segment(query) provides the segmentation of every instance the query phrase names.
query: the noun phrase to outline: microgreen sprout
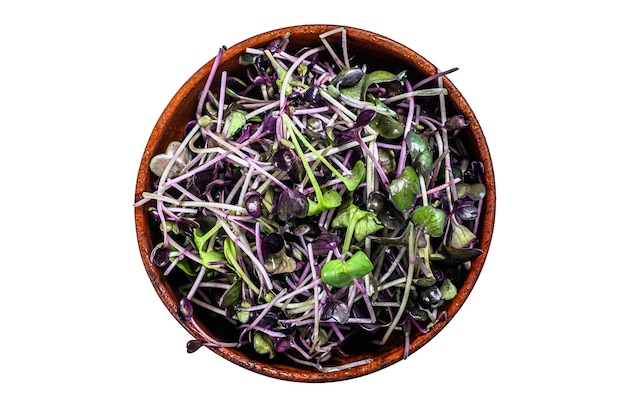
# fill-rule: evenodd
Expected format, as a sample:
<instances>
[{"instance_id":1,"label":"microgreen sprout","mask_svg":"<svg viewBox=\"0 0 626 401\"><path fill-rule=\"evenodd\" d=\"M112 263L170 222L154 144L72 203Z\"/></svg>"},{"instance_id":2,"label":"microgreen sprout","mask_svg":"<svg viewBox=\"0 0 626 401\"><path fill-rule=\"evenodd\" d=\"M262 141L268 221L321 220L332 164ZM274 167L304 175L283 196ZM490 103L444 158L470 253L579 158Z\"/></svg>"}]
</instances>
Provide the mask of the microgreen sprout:
<instances>
[{"instance_id":1,"label":"microgreen sprout","mask_svg":"<svg viewBox=\"0 0 626 401\"><path fill-rule=\"evenodd\" d=\"M323 281L327 284L334 287L344 287L350 284L353 280L361 278L373 270L374 266L366 254L362 251L358 251L345 261L336 259L331 260L325 263L321 270L321 276Z\"/></svg>"},{"instance_id":2,"label":"microgreen sprout","mask_svg":"<svg viewBox=\"0 0 626 401\"><path fill-rule=\"evenodd\" d=\"M482 253L475 240L486 190L480 161L472 160L463 139L469 123L464 115L448 115L446 91L440 79L455 68L425 77L400 66L369 71L361 54L349 54L346 29L336 29L320 36L320 46L303 49L291 48L289 34L259 49L247 49L239 58L243 73L224 71L218 75L223 48L219 50L188 126L165 150L150 161L154 191L145 193L136 206L146 205L153 222L154 247L150 259L177 288L180 294L179 319L203 332L195 317L197 309L217 319L205 325L232 326L231 337L220 339L204 333L208 341L192 340L186 345L189 353L204 347L240 347L257 353L268 359L303 365L328 373L371 363L370 358L337 365L334 356L349 352L349 341L384 345L395 332L407 338L412 327L425 334L443 315L442 308L454 299L474 259Z\"/></svg>"}]
</instances>

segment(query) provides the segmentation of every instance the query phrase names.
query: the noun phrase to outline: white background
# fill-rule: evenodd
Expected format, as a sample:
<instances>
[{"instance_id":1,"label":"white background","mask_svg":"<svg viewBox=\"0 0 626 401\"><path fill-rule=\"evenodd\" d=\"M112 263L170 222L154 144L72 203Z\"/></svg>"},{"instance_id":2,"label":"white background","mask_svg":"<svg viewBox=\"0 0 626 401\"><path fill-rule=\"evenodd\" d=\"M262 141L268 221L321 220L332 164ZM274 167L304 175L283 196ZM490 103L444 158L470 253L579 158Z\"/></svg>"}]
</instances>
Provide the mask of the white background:
<instances>
[{"instance_id":1,"label":"white background","mask_svg":"<svg viewBox=\"0 0 626 401\"><path fill-rule=\"evenodd\" d=\"M333 0L252 2L166 1L49 2L28 0L0 5L0 113L2 136L0 163L1 262L0 400L62 399L67 400L131 399L152 400L201 400L237 394L237 398L318 400L346 396L356 400L399 399L624 399L624 268L624 100L623 15L611 1L429 1L353 2ZM484 130L493 157L498 198L495 234L485 268L470 298L447 328L409 359L367 377L329 384L286 383L243 370L205 349L189 356L184 350L189 335L166 311L146 276L136 244L132 202L138 165L149 134L167 103L188 77L215 55L221 45L230 46L253 35L286 25L327 23L359 27L385 35L416 50L441 69L460 67L450 78L468 100Z\"/></svg>"}]
</instances>

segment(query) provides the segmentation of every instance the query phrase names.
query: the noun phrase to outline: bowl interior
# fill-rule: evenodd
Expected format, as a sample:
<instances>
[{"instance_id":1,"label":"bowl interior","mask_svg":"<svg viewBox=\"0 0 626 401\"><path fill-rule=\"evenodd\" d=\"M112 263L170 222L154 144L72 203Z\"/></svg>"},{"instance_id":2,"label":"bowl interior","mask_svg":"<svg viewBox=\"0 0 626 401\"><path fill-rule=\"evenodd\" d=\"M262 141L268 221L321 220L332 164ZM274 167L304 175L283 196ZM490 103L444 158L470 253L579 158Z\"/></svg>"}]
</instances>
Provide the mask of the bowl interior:
<instances>
[{"instance_id":1,"label":"bowl interior","mask_svg":"<svg viewBox=\"0 0 626 401\"><path fill-rule=\"evenodd\" d=\"M475 259L455 299L445 307L446 318L440 320L427 334L420 334L416 331L411 335L409 352L413 353L433 338L458 311L469 295L482 269L489 249L495 218L495 183L490 154L481 128L469 105L448 78L444 76L443 83L449 92L447 97L449 113L463 114L470 124L466 132L468 151L484 164L487 190L476 245L483 250L483 254ZM404 347L404 337L399 335L390 339L384 346L377 347L355 344L349 356L337 359L336 364L348 363L371 357L372 363L336 372L320 372L314 369L293 365L279 359L269 361L248 349L210 348L226 359L243 367L261 374L285 380L305 382L322 382L342 380L362 376L379 370L403 359ZM163 152L171 141L182 139L184 128L188 122L194 118L198 97L213 66L215 58L199 69L178 91L164 110L148 140L138 171L135 195L135 201L139 200L143 192L152 190L149 164L152 157ZM414 51L392 40L378 34L355 28L346 27L349 52L357 57L355 64L363 62L372 70L380 68L395 71L407 69L413 82L438 72L436 67ZM164 277L162 270L150 262L150 253L157 241L155 234L151 231L147 213L147 206L136 207L135 215L137 238L140 252L147 274L159 296L172 315L195 338L203 341L203 335L186 322L181 321L176 314L180 297L175 290L180 279L176 275ZM338 27L333 25L308 25L283 28L261 34L232 46L224 51L216 77L226 69L232 76L244 72L238 62L239 55L247 48L261 48L274 39L290 34L289 50L319 45L319 35ZM219 339L229 335L230 325L214 319L207 315L199 315L198 319L205 330ZM339 36L335 35L329 38L330 43L338 43Z\"/></svg>"}]
</instances>

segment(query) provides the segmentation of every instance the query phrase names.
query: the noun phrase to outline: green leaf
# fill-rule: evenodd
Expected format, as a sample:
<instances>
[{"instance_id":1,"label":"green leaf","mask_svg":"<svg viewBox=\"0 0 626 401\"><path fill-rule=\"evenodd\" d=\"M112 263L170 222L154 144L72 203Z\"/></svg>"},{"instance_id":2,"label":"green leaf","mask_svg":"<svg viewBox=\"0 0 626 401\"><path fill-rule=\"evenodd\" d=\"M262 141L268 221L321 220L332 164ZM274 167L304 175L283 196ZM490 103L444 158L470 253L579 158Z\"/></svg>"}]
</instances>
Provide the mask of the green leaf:
<instances>
[{"instance_id":1,"label":"green leaf","mask_svg":"<svg viewBox=\"0 0 626 401\"><path fill-rule=\"evenodd\" d=\"M197 276L199 270L200 269L196 268L195 269L191 267L188 260L186 259L181 259L183 260L178 261L176 265L176 266L188 275L191 276Z\"/></svg>"},{"instance_id":2,"label":"green leaf","mask_svg":"<svg viewBox=\"0 0 626 401\"><path fill-rule=\"evenodd\" d=\"M222 298L220 306L223 307L228 307L239 303L241 299L241 293L242 281L238 279L226 292Z\"/></svg>"},{"instance_id":3,"label":"green leaf","mask_svg":"<svg viewBox=\"0 0 626 401\"><path fill-rule=\"evenodd\" d=\"M351 203L349 206L340 211L331 223L331 227L334 229L346 228L342 252L347 252L351 245L353 235L358 241L362 240L366 236L379 230L384 227L379 222L375 213L362 210L357 206Z\"/></svg>"},{"instance_id":4,"label":"green leaf","mask_svg":"<svg viewBox=\"0 0 626 401\"><path fill-rule=\"evenodd\" d=\"M444 232L446 216L445 212L431 205L427 205L415 209L411 217L412 222L419 226L423 226L425 233L434 237L438 237L442 236Z\"/></svg>"},{"instance_id":5,"label":"green leaf","mask_svg":"<svg viewBox=\"0 0 626 401\"><path fill-rule=\"evenodd\" d=\"M400 177L392 181L389 186L389 191L393 202L397 209L401 211L407 210L413 206L415 199L421 188L419 178L414 168L410 166L406 166L401 173Z\"/></svg>"},{"instance_id":6,"label":"green leaf","mask_svg":"<svg viewBox=\"0 0 626 401\"><path fill-rule=\"evenodd\" d=\"M447 89L445 88L425 88L427 89L422 89L414 91L413 94L415 96L422 96L426 97L430 96L447 95L448 93Z\"/></svg>"},{"instance_id":7,"label":"green leaf","mask_svg":"<svg viewBox=\"0 0 626 401\"><path fill-rule=\"evenodd\" d=\"M210 124L212 121L211 117L207 115L202 115L198 121L198 125L204 128L205 128L210 125Z\"/></svg>"},{"instance_id":8,"label":"green leaf","mask_svg":"<svg viewBox=\"0 0 626 401\"><path fill-rule=\"evenodd\" d=\"M346 263L342 261L337 259L333 259L324 264L321 270L321 277L324 282L329 285L335 287L343 287L349 285L352 281L352 277L347 268Z\"/></svg>"},{"instance_id":9,"label":"green leaf","mask_svg":"<svg viewBox=\"0 0 626 401\"><path fill-rule=\"evenodd\" d=\"M457 220L453 218L451 219L452 223L447 244L450 247L459 249L467 247L476 237L471 230L457 221Z\"/></svg>"},{"instance_id":10,"label":"green leaf","mask_svg":"<svg viewBox=\"0 0 626 401\"><path fill-rule=\"evenodd\" d=\"M223 244L225 258L230 265L234 266L238 266L237 255L237 249L235 244L233 240L227 237L224 241L224 246Z\"/></svg>"},{"instance_id":11,"label":"green leaf","mask_svg":"<svg viewBox=\"0 0 626 401\"><path fill-rule=\"evenodd\" d=\"M368 235L376 232L384 227L383 225L379 224L375 214L370 212L366 212L366 215L360 218L356 224L354 234L354 236L357 241L361 241L363 239Z\"/></svg>"},{"instance_id":12,"label":"green leaf","mask_svg":"<svg viewBox=\"0 0 626 401\"><path fill-rule=\"evenodd\" d=\"M211 265L211 263L225 260L225 255L221 252L214 250L208 251L200 251L199 253L202 264L208 268L216 268L220 265Z\"/></svg>"},{"instance_id":13,"label":"green leaf","mask_svg":"<svg viewBox=\"0 0 626 401\"><path fill-rule=\"evenodd\" d=\"M221 227L221 223L217 222L214 226L205 233L203 233L201 229L197 228L193 229L193 240L195 245L199 252L206 250L208 241L214 235L219 231Z\"/></svg>"},{"instance_id":14,"label":"green leaf","mask_svg":"<svg viewBox=\"0 0 626 401\"><path fill-rule=\"evenodd\" d=\"M468 193L469 197L473 200L479 200L485 197L486 195L487 190L485 184L481 183L473 183L472 185L471 183Z\"/></svg>"},{"instance_id":15,"label":"green leaf","mask_svg":"<svg viewBox=\"0 0 626 401\"><path fill-rule=\"evenodd\" d=\"M368 99L368 95L367 89L374 84L392 82L399 80L398 76L387 71L380 70L367 74L365 74L356 85L348 87L341 86L339 91L343 95L361 101L369 101L373 99ZM336 93L337 89L331 86L328 87L331 88L336 92L333 97L337 97ZM385 107L379 100L373 102ZM389 110L392 114L393 111Z\"/></svg>"},{"instance_id":16,"label":"green leaf","mask_svg":"<svg viewBox=\"0 0 626 401\"><path fill-rule=\"evenodd\" d=\"M275 354L274 344L273 343L272 338L268 335L262 332L254 332L253 341L253 347L258 354L264 355L268 355L270 359L274 358Z\"/></svg>"},{"instance_id":17,"label":"green leaf","mask_svg":"<svg viewBox=\"0 0 626 401\"><path fill-rule=\"evenodd\" d=\"M333 209L340 206L342 202L342 198L340 194L335 190L329 190L324 193L323 199L324 197L324 202L329 209Z\"/></svg>"},{"instance_id":18,"label":"green leaf","mask_svg":"<svg viewBox=\"0 0 626 401\"><path fill-rule=\"evenodd\" d=\"M398 113L383 102L378 98L373 95L368 93L367 97L369 101L373 104L378 114L383 114L388 116L398 121Z\"/></svg>"},{"instance_id":19,"label":"green leaf","mask_svg":"<svg viewBox=\"0 0 626 401\"><path fill-rule=\"evenodd\" d=\"M349 206L341 210L335 217L331 223L331 227L334 229L347 228L355 211L355 209L359 208L352 204Z\"/></svg>"},{"instance_id":20,"label":"green leaf","mask_svg":"<svg viewBox=\"0 0 626 401\"><path fill-rule=\"evenodd\" d=\"M414 167L418 168L418 170L426 172L431 172L432 170L433 157L428 142L423 137L413 130L408 132L406 140L406 145Z\"/></svg>"},{"instance_id":21,"label":"green leaf","mask_svg":"<svg viewBox=\"0 0 626 401\"><path fill-rule=\"evenodd\" d=\"M339 98L342 94L353 98L358 100L358 90L356 96L351 93L355 90L355 87L349 87L340 89L342 90L337 89L334 85L329 85L326 89L327 93L332 97L335 99Z\"/></svg>"},{"instance_id":22,"label":"green leaf","mask_svg":"<svg viewBox=\"0 0 626 401\"><path fill-rule=\"evenodd\" d=\"M396 171L397 165L394 151L390 149L378 147L378 160L385 174L389 174Z\"/></svg>"},{"instance_id":23,"label":"green leaf","mask_svg":"<svg viewBox=\"0 0 626 401\"><path fill-rule=\"evenodd\" d=\"M308 67L303 63L302 63L298 65L296 71L297 74L302 76L306 74L308 70Z\"/></svg>"},{"instance_id":24,"label":"green leaf","mask_svg":"<svg viewBox=\"0 0 626 401\"><path fill-rule=\"evenodd\" d=\"M317 214L322 211L336 208L340 206L342 202L342 197L337 191L333 190L328 190L323 194L323 198L321 201L315 202L309 198L308 199L309 207L307 215L312 216Z\"/></svg>"},{"instance_id":25,"label":"green leaf","mask_svg":"<svg viewBox=\"0 0 626 401\"><path fill-rule=\"evenodd\" d=\"M457 289L455 285L447 278L445 278L440 288L441 293L444 300L452 300L457 294Z\"/></svg>"},{"instance_id":26,"label":"green leaf","mask_svg":"<svg viewBox=\"0 0 626 401\"><path fill-rule=\"evenodd\" d=\"M362 278L374 269L374 267L371 261L367 255L362 251L358 251L345 263L348 265L348 269L353 278L356 279Z\"/></svg>"},{"instance_id":27,"label":"green leaf","mask_svg":"<svg viewBox=\"0 0 626 401\"><path fill-rule=\"evenodd\" d=\"M353 168L351 172L351 177L345 180L344 183L349 191L352 192L362 183L365 178L366 174L366 170L364 162L362 160L358 160Z\"/></svg>"},{"instance_id":28,"label":"green leaf","mask_svg":"<svg viewBox=\"0 0 626 401\"><path fill-rule=\"evenodd\" d=\"M321 274L322 280L327 284L333 287L343 287L349 285L353 279L358 279L363 277L374 269L374 267L371 261L363 251L357 251L351 258L344 262L340 260L334 259L329 261L322 267Z\"/></svg>"},{"instance_id":29,"label":"green leaf","mask_svg":"<svg viewBox=\"0 0 626 401\"><path fill-rule=\"evenodd\" d=\"M236 317L239 322L244 323L244 324L248 322L250 317L250 311L245 311L237 308ZM239 306L239 308L248 308L252 305L250 303L246 301L242 301Z\"/></svg>"},{"instance_id":30,"label":"green leaf","mask_svg":"<svg viewBox=\"0 0 626 401\"><path fill-rule=\"evenodd\" d=\"M246 118L246 113L242 110L234 110L226 116L225 120L224 125L223 133L226 138L230 138L237 134L247 123Z\"/></svg>"},{"instance_id":31,"label":"green leaf","mask_svg":"<svg viewBox=\"0 0 626 401\"><path fill-rule=\"evenodd\" d=\"M404 135L404 126L395 119L387 115L379 113L373 121L368 125L372 129L380 136L387 139L396 139Z\"/></svg>"},{"instance_id":32,"label":"green leaf","mask_svg":"<svg viewBox=\"0 0 626 401\"><path fill-rule=\"evenodd\" d=\"M367 90L372 84L391 82L397 80L397 76L390 72L382 70L378 70L364 75L361 86L361 101L366 99Z\"/></svg>"},{"instance_id":33,"label":"green leaf","mask_svg":"<svg viewBox=\"0 0 626 401\"><path fill-rule=\"evenodd\" d=\"M456 264L467 262L472 260L481 255L482 255L483 251L478 248L455 248L448 246L444 246L443 251L444 261Z\"/></svg>"},{"instance_id":34,"label":"green leaf","mask_svg":"<svg viewBox=\"0 0 626 401\"><path fill-rule=\"evenodd\" d=\"M230 238L225 238L223 246L224 252L224 256L228 263L229 267L231 267L235 272L250 288L253 291L258 295L260 292L259 288L256 285L251 279L242 269L238 262L237 257L237 247L234 241Z\"/></svg>"},{"instance_id":35,"label":"green leaf","mask_svg":"<svg viewBox=\"0 0 626 401\"><path fill-rule=\"evenodd\" d=\"M253 54L245 52L239 56L239 64L243 66L253 65L260 56L257 54Z\"/></svg>"},{"instance_id":36,"label":"green leaf","mask_svg":"<svg viewBox=\"0 0 626 401\"><path fill-rule=\"evenodd\" d=\"M328 86L328 91L331 95L336 98L338 97L337 92L339 92L345 96L356 100L360 100L361 88L365 78L362 78L357 85L350 87L342 87L338 90L332 86Z\"/></svg>"},{"instance_id":37,"label":"green leaf","mask_svg":"<svg viewBox=\"0 0 626 401\"><path fill-rule=\"evenodd\" d=\"M470 184L462 182L456 184L456 188L457 196L460 199L462 199L469 195L470 185Z\"/></svg>"},{"instance_id":38,"label":"green leaf","mask_svg":"<svg viewBox=\"0 0 626 401\"><path fill-rule=\"evenodd\" d=\"M423 277L419 277L419 278L415 280L415 284L422 287L426 287L434 285L436 282L436 278L433 276L425 276Z\"/></svg>"},{"instance_id":39,"label":"green leaf","mask_svg":"<svg viewBox=\"0 0 626 401\"><path fill-rule=\"evenodd\" d=\"M269 274L276 274L289 273L295 271L296 267L296 263L294 259L286 254L284 248L280 252L268 255L265 259L265 263L264 267Z\"/></svg>"}]
</instances>

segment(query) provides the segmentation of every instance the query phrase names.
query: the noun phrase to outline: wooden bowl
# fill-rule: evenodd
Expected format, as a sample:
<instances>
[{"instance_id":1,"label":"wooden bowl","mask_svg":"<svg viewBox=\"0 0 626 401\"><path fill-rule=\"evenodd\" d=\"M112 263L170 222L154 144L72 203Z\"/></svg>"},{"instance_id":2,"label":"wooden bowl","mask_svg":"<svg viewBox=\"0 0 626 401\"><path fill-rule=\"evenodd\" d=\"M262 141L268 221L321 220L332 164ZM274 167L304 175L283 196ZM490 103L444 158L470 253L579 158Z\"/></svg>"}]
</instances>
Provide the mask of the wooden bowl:
<instances>
[{"instance_id":1,"label":"wooden bowl","mask_svg":"<svg viewBox=\"0 0 626 401\"><path fill-rule=\"evenodd\" d=\"M457 313L471 292L480 274L489 250L494 225L496 198L494 174L488 146L478 121L468 103L448 78L444 77L443 82L448 91L448 99L451 112L464 115L469 123L466 134L468 148L475 158L484 164L484 178L487 189L476 245L483 250L483 254L473 261L471 268L455 299L445 307L445 319L439 320L427 334L421 334L414 330L410 339L409 356L435 337ZM339 363L348 363L368 357L372 359L371 363L336 372L321 372L314 369L271 360L247 351L235 348L210 348L218 355L240 366L263 375L284 380L299 382L331 382L364 376L403 360L404 346L404 336L393 337L383 346L369 346L341 359ZM152 191L149 164L152 157L163 152L171 141L181 139L184 128L188 122L194 118L198 97L213 66L214 59L207 63L188 79L166 107L156 124L149 138L141 160L136 182L135 201L140 200L143 191ZM436 67L413 50L384 36L356 28L346 27L350 52L363 58L369 67L401 66L421 76L430 76L437 72ZM152 236L146 206L136 207L135 217L138 246L148 276L158 295L172 315L193 337L204 342L206 338L188 322L178 318L177 310L180 298L160 268L151 263L150 254L157 241ZM331 25L308 25L282 28L254 36L226 49L223 53L217 77L223 69L232 74L242 70L238 63L238 56L248 48L259 48L290 32L290 46L297 48L319 44L319 35L338 27ZM223 330L200 321L202 328L218 339ZM332 43L336 38L328 38Z\"/></svg>"}]
</instances>

